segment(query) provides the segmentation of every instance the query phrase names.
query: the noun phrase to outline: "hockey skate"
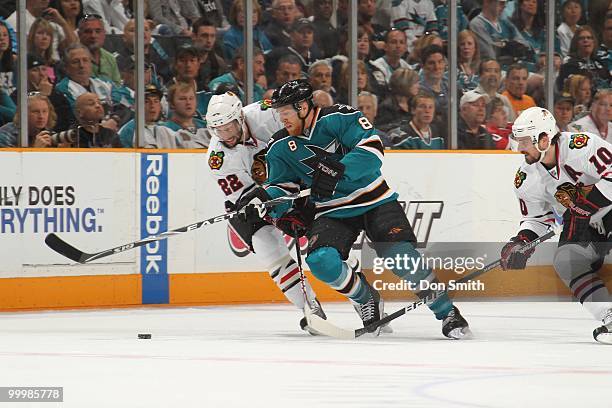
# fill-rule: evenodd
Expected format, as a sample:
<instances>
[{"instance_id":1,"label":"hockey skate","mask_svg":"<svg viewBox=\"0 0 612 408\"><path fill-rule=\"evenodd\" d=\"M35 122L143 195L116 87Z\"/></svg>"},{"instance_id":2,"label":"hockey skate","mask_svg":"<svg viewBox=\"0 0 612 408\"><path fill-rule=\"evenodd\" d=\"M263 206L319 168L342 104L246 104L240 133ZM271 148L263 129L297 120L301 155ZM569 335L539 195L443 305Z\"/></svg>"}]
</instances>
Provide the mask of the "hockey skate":
<instances>
[{"instance_id":1,"label":"hockey skate","mask_svg":"<svg viewBox=\"0 0 612 408\"><path fill-rule=\"evenodd\" d=\"M442 332L446 337L457 340L471 337L472 335L471 331L467 322L460 313L458 308L454 305L453 307L446 317L443 319L442 326Z\"/></svg>"},{"instance_id":2,"label":"hockey skate","mask_svg":"<svg viewBox=\"0 0 612 408\"><path fill-rule=\"evenodd\" d=\"M604 324L593 331L593 336L595 340L601 343L606 344L612 344L612 309L610 309L603 318L602 321Z\"/></svg>"},{"instance_id":3,"label":"hockey skate","mask_svg":"<svg viewBox=\"0 0 612 408\"><path fill-rule=\"evenodd\" d=\"M351 301L354 308L363 322L364 326L365 327L387 315L384 312L384 303L379 294L369 283L361 273L357 273L357 275L367 287L370 295L369 299L366 303L361 304ZM388 325L380 326L371 332L374 336L378 336L382 333L392 333L392 328Z\"/></svg>"},{"instance_id":4,"label":"hockey skate","mask_svg":"<svg viewBox=\"0 0 612 408\"><path fill-rule=\"evenodd\" d=\"M326 315L323 310L322 306L318 300L316 298L309 307L309 311L308 313L316 315L322 318L323 320L327 319ZM308 326L307 319L308 318L304 317L299 322L301 330L307 331L311 335L316 336L321 334ZM306 309L304 312L306 316Z\"/></svg>"}]
</instances>

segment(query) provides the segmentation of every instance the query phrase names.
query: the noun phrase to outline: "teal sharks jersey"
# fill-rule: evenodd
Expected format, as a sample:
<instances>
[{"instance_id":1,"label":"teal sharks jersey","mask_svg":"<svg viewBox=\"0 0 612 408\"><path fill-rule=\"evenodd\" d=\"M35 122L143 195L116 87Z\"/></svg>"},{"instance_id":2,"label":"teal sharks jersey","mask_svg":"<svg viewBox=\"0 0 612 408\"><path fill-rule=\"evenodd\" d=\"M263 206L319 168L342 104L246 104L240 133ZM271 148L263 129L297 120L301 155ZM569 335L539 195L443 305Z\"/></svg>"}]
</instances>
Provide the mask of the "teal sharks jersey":
<instances>
[{"instance_id":1,"label":"teal sharks jersey","mask_svg":"<svg viewBox=\"0 0 612 408\"><path fill-rule=\"evenodd\" d=\"M323 215L335 218L346 218L360 215L386 202L397 198L397 194L387 184L381 173L384 150L383 145L373 126L361 112L345 105L334 105L327 108L316 108L314 125L301 136L290 136L285 128L281 130L270 139L266 160L268 167L268 180L263 184L271 198L283 196L298 190L302 184L310 187L317 157L326 156L345 164L345 174L338 184L334 195L329 199L314 202L318 216ZM279 217L289 206L277 206L270 214L274 217Z\"/></svg>"}]
</instances>

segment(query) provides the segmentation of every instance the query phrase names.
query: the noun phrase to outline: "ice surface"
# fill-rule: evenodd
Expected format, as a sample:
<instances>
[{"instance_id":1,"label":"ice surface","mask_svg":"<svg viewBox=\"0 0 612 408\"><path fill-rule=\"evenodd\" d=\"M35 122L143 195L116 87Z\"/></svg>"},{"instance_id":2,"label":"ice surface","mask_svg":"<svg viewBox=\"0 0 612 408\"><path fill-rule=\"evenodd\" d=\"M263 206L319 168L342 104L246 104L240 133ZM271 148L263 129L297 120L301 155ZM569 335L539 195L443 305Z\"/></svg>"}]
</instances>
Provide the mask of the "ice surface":
<instances>
[{"instance_id":1,"label":"ice surface","mask_svg":"<svg viewBox=\"0 0 612 408\"><path fill-rule=\"evenodd\" d=\"M14 404L0 403L0 407L105 407L267 407L496 407L609 407L612 378L612 348L594 342L590 333L598 324L576 303L465 303L457 302L476 336L472 341L451 341L442 336L440 323L425 309L413 311L393 322L395 334L346 341L310 336L299 330L300 312L288 305L181 308L159 308L0 314L0 386L64 386L64 403ZM356 328L360 322L349 304L326 304L325 308L329 318L343 327ZM137 339L137 333L152 333L152 340ZM402 304L386 304L387 311L396 311Z\"/></svg>"}]
</instances>

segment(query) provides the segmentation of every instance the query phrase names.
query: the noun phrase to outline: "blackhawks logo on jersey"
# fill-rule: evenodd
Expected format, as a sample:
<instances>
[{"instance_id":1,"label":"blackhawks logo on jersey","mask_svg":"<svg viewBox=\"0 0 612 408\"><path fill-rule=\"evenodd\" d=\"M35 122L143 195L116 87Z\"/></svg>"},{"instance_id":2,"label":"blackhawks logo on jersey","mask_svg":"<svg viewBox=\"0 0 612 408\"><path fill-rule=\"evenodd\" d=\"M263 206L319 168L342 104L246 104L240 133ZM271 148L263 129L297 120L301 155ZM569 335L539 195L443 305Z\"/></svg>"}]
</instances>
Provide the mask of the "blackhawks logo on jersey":
<instances>
[{"instance_id":1,"label":"blackhawks logo on jersey","mask_svg":"<svg viewBox=\"0 0 612 408\"><path fill-rule=\"evenodd\" d=\"M213 170L217 170L221 168L223 163L224 152L218 152L212 151L209 158L208 163L211 169Z\"/></svg>"},{"instance_id":2,"label":"blackhawks logo on jersey","mask_svg":"<svg viewBox=\"0 0 612 408\"><path fill-rule=\"evenodd\" d=\"M586 134L580 133L576 133L578 134L572 134L569 146L570 149L579 149L584 147L587 146L587 145L589 138Z\"/></svg>"},{"instance_id":3,"label":"blackhawks logo on jersey","mask_svg":"<svg viewBox=\"0 0 612 408\"><path fill-rule=\"evenodd\" d=\"M516 188L518 189L523 183L527 176L525 172L523 172L519 169L516 174L515 177L514 183Z\"/></svg>"}]
</instances>

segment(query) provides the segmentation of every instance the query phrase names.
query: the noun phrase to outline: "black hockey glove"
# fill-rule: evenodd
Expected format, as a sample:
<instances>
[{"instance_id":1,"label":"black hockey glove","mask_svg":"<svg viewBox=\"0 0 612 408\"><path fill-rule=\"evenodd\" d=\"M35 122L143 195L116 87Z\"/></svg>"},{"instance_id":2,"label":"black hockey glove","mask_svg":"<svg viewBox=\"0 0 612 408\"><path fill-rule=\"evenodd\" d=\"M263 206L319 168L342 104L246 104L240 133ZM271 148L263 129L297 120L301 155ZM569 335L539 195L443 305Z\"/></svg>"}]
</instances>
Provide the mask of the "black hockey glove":
<instances>
[{"instance_id":1,"label":"black hockey glove","mask_svg":"<svg viewBox=\"0 0 612 408\"><path fill-rule=\"evenodd\" d=\"M535 250L534 248L524 252L519 251L521 247L537 238L537 235L531 231L523 230L516 236L510 239L510 241L502 248L501 255L501 266L503 270L514 269L516 270L521 269L525 269L528 260Z\"/></svg>"},{"instance_id":2,"label":"black hockey glove","mask_svg":"<svg viewBox=\"0 0 612 408\"><path fill-rule=\"evenodd\" d=\"M298 237L305 236L308 229L308 225L307 221L300 211L294 210L290 210L281 217L277 219L272 219L268 217L265 217L266 221L268 221L274 225L284 233L294 238L297 232Z\"/></svg>"},{"instance_id":3,"label":"black hockey glove","mask_svg":"<svg viewBox=\"0 0 612 408\"><path fill-rule=\"evenodd\" d=\"M334 193L338 183L342 178L344 174L345 168L344 164L329 158L321 158L316 162L311 188L311 196L315 199L327 199L332 197Z\"/></svg>"},{"instance_id":4,"label":"black hockey glove","mask_svg":"<svg viewBox=\"0 0 612 408\"><path fill-rule=\"evenodd\" d=\"M240 197L236 204L236 211L240 211L238 218L243 221L251 224L255 224L261 222L267 210L256 205L268 201L272 199L263 187L256 187Z\"/></svg>"}]
</instances>

